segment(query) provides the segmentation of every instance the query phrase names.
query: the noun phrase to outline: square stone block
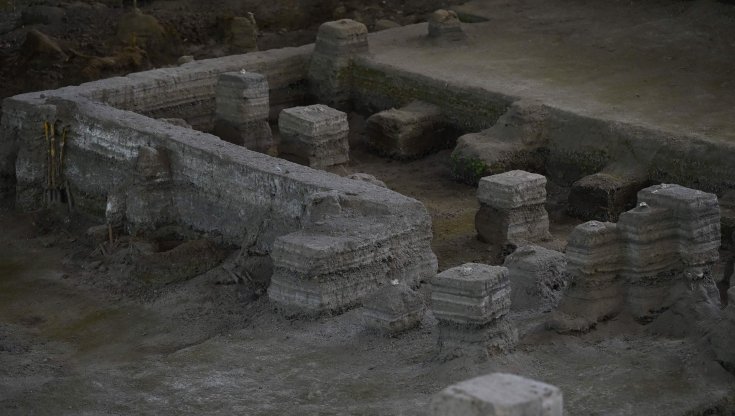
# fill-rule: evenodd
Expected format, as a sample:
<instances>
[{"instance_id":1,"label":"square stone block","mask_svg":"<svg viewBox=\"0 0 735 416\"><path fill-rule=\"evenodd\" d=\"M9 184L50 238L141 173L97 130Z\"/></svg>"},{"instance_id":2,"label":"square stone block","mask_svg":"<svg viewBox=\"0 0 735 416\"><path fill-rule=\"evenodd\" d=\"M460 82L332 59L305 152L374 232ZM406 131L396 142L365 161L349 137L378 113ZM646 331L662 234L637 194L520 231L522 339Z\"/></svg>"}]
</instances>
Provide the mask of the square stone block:
<instances>
[{"instance_id":1,"label":"square stone block","mask_svg":"<svg viewBox=\"0 0 735 416\"><path fill-rule=\"evenodd\" d=\"M510 306L510 288L507 268L500 266L493 266L476 263L469 263L449 269L437 275L432 282L432 307L437 320L466 325L484 325L508 313Z\"/></svg>"},{"instance_id":2,"label":"square stone block","mask_svg":"<svg viewBox=\"0 0 735 416\"><path fill-rule=\"evenodd\" d=\"M586 220L611 221L616 221L621 213L634 206L636 194L645 184L639 180L611 175L604 173L596 173L584 177L573 183L568 199L569 204L568 211L570 215Z\"/></svg>"},{"instance_id":3,"label":"square stone block","mask_svg":"<svg viewBox=\"0 0 735 416\"><path fill-rule=\"evenodd\" d=\"M286 159L312 167L319 168L345 163L349 160L349 146L348 142L349 124L345 113L321 104L311 106L288 108L281 112L278 123L281 136L280 153Z\"/></svg>"},{"instance_id":4,"label":"square stone block","mask_svg":"<svg viewBox=\"0 0 735 416\"><path fill-rule=\"evenodd\" d=\"M441 114L439 107L426 103L416 101L402 108L383 111L369 117L367 121L367 139L371 147L380 153L398 159L408 159L422 156L446 146L447 142L446 132L440 122Z\"/></svg>"},{"instance_id":5,"label":"square stone block","mask_svg":"<svg viewBox=\"0 0 735 416\"><path fill-rule=\"evenodd\" d=\"M503 373L494 373L489 375L468 380L448 387L433 398L431 405L431 416L563 416L563 398L561 390L554 386L515 375Z\"/></svg>"},{"instance_id":6,"label":"square stone block","mask_svg":"<svg viewBox=\"0 0 735 416\"><path fill-rule=\"evenodd\" d=\"M479 183L477 195L480 202L489 206L500 209L511 209L529 205L544 204L546 201L546 183L547 181L545 176L520 170L514 170L503 173L482 178Z\"/></svg>"}]
</instances>

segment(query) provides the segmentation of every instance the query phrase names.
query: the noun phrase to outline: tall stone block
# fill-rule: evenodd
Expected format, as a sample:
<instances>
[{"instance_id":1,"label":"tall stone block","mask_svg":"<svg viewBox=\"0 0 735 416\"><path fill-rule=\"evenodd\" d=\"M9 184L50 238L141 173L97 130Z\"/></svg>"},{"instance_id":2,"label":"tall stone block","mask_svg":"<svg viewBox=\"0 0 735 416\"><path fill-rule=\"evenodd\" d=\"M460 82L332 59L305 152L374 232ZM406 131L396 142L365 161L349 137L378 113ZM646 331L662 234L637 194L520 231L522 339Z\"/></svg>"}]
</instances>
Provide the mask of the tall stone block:
<instances>
[{"instance_id":1,"label":"tall stone block","mask_svg":"<svg viewBox=\"0 0 735 416\"><path fill-rule=\"evenodd\" d=\"M718 202L715 195L677 185L662 184L645 188L638 193L638 207L621 214L618 224L590 221L575 228L570 236L567 248L567 270L573 283L552 319L552 326L565 330L586 330L601 320L614 315L624 308L635 318L642 321L649 321L677 302L677 288L685 287L690 293L696 285L706 291L716 291L710 271L719 257L720 235L720 222Z\"/></svg>"},{"instance_id":2,"label":"tall stone block","mask_svg":"<svg viewBox=\"0 0 735 416\"><path fill-rule=\"evenodd\" d=\"M548 384L511 374L501 373L495 373L479 377L464 381L448 387L433 397L431 404L431 416L563 416L563 396L560 389Z\"/></svg>"},{"instance_id":3,"label":"tall stone block","mask_svg":"<svg viewBox=\"0 0 735 416\"><path fill-rule=\"evenodd\" d=\"M273 144L272 134L268 121L269 109L269 87L266 78L260 74L249 72L233 72L220 75L215 90L215 98L216 102L214 134L227 141L244 146L249 149L264 152L268 151Z\"/></svg>"},{"instance_id":4,"label":"tall stone block","mask_svg":"<svg viewBox=\"0 0 735 416\"><path fill-rule=\"evenodd\" d=\"M461 266L449 269L436 276L432 283L432 306L435 316L439 323L439 344L444 353L453 354L455 350L463 350L467 349L479 351L484 354L491 354L511 350L517 341L517 331L509 321L507 316L510 309L510 286L508 278L508 270L504 267L473 263L468 263Z\"/></svg>"},{"instance_id":5,"label":"tall stone block","mask_svg":"<svg viewBox=\"0 0 735 416\"><path fill-rule=\"evenodd\" d=\"M283 110L279 116L278 124L281 137L279 152L283 158L305 165L320 169L330 166L349 162L349 147L348 140L349 126L346 114L322 104L303 107L296 107Z\"/></svg>"},{"instance_id":6,"label":"tall stone block","mask_svg":"<svg viewBox=\"0 0 735 416\"><path fill-rule=\"evenodd\" d=\"M542 175L535 174L519 170L515 170L500 174L482 178L479 184L477 194L481 206L475 218L475 225L479 238L485 242L503 245L511 244L517 246L550 238L548 214L544 205L546 201L546 178Z\"/></svg>"},{"instance_id":7,"label":"tall stone block","mask_svg":"<svg viewBox=\"0 0 735 416\"><path fill-rule=\"evenodd\" d=\"M338 21L326 22L319 27L314 52L311 58L308 73L308 79L312 94L320 101L340 109L346 109L350 107L351 85L351 63L354 56L368 51L367 28L364 24L348 19L343 19Z\"/></svg>"},{"instance_id":8,"label":"tall stone block","mask_svg":"<svg viewBox=\"0 0 735 416\"><path fill-rule=\"evenodd\" d=\"M390 284L384 286L367 299L364 303L363 317L367 326L375 331L390 335L396 334L418 326L425 312L425 306L419 293L413 290L408 286L395 281Z\"/></svg>"}]
</instances>

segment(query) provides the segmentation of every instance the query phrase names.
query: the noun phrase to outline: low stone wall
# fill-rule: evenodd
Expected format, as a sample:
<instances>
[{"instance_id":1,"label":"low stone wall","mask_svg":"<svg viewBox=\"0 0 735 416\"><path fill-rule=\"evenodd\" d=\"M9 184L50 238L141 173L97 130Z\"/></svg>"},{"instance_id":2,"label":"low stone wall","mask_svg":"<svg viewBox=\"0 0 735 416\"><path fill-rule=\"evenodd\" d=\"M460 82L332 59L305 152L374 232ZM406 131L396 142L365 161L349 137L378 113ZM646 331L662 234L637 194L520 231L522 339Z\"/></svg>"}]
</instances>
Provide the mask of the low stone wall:
<instances>
[{"instance_id":1,"label":"low stone wall","mask_svg":"<svg viewBox=\"0 0 735 416\"><path fill-rule=\"evenodd\" d=\"M14 183L18 208L35 209L43 206L48 169L48 148L42 127L47 120L68 128L63 173L77 208L102 215L113 199L129 202L122 210L129 228L142 228L174 223L221 236L223 241L242 247L244 251L272 262L271 299L290 311L314 313L339 310L353 305L380 286L396 278L411 286L435 275L437 264L430 247L432 222L422 203L381 187L319 171L250 151L208 134L162 122L136 112L194 120L214 112L214 84L218 73L240 69L257 70L269 76L271 91L303 82L302 66L293 71L295 63L303 63L309 47L224 58L219 62L194 63L170 70L158 70L63 89L11 97L4 102L0 146L0 171L7 189ZM141 182L139 168L140 149L150 149L165 156L171 176L166 184ZM323 211L324 194L328 195L330 210ZM299 94L287 95L285 102L298 101Z\"/></svg>"}]
</instances>

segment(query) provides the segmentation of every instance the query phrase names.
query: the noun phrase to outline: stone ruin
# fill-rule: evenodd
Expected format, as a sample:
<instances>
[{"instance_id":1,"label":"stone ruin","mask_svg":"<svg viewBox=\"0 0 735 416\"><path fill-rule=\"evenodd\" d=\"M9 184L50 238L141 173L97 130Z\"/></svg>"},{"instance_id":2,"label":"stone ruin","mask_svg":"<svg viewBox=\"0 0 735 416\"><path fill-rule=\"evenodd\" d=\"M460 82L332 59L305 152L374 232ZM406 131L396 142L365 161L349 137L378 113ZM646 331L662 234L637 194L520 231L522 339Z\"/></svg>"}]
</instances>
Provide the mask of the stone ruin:
<instances>
[{"instance_id":1,"label":"stone ruin","mask_svg":"<svg viewBox=\"0 0 735 416\"><path fill-rule=\"evenodd\" d=\"M403 107L396 109L390 109L374 114L367 119L367 143L379 153L395 159L411 159L420 157L446 146L449 141L447 135L446 128L442 123L440 107L418 101L414 101Z\"/></svg>"},{"instance_id":2,"label":"stone ruin","mask_svg":"<svg viewBox=\"0 0 735 416\"><path fill-rule=\"evenodd\" d=\"M268 120L270 110L269 97L269 88L267 80L262 74L241 71L222 74L218 78L215 91L215 113L214 134L226 141L244 146L249 149L265 153L273 146L273 139L271 130Z\"/></svg>"},{"instance_id":3,"label":"stone ruin","mask_svg":"<svg viewBox=\"0 0 735 416\"><path fill-rule=\"evenodd\" d=\"M560 389L551 385L512 374L502 373L494 373L488 375L474 378L450 386L434 396L431 403L431 416L563 416L563 396Z\"/></svg>"},{"instance_id":4,"label":"stone ruin","mask_svg":"<svg viewBox=\"0 0 735 416\"><path fill-rule=\"evenodd\" d=\"M670 307L676 298L677 289L695 286L708 286L715 289L711 274L712 267L719 257L720 235L720 219L717 197L712 194L675 185L662 184L645 188L638 193L639 206L620 215L618 223L591 221L576 227L570 236L566 252L568 273L571 284L551 322L553 327L563 331L585 331L600 321L626 311L636 319L646 321Z\"/></svg>"},{"instance_id":5,"label":"stone ruin","mask_svg":"<svg viewBox=\"0 0 735 416\"><path fill-rule=\"evenodd\" d=\"M534 245L526 245L520 247L505 258L503 266L508 269L511 288L511 311L540 310L548 311L555 308L567 286L569 276L566 272L567 260L564 253Z\"/></svg>"},{"instance_id":6,"label":"stone ruin","mask_svg":"<svg viewBox=\"0 0 735 416\"><path fill-rule=\"evenodd\" d=\"M425 305L420 294L404 284L395 281L378 290L363 303L363 316L367 327L375 331L389 335L394 335L413 328L419 325L426 309Z\"/></svg>"},{"instance_id":7,"label":"stone ruin","mask_svg":"<svg viewBox=\"0 0 735 416\"><path fill-rule=\"evenodd\" d=\"M284 109L279 116L278 123L280 134L280 155L284 158L308 166L319 169L323 169L330 166L343 164L349 161L349 145L348 140L349 126L346 114L325 105L318 104L314 105Z\"/></svg>"},{"instance_id":8,"label":"stone ruin","mask_svg":"<svg viewBox=\"0 0 735 416\"><path fill-rule=\"evenodd\" d=\"M443 355L450 356L464 352L479 352L482 356L512 350L518 340L518 333L508 317L511 304L508 270L504 267L473 263L472 262L440 272L432 281L432 310L438 322L439 334L439 345Z\"/></svg>"},{"instance_id":9,"label":"stone ruin","mask_svg":"<svg viewBox=\"0 0 735 416\"><path fill-rule=\"evenodd\" d=\"M546 197L546 179L543 175L535 174L519 170L516 170L482 178L479 184L477 192L480 208L475 217L475 227L479 237L482 241L503 246L519 246L527 243L550 239L548 214L545 207Z\"/></svg>"}]
</instances>

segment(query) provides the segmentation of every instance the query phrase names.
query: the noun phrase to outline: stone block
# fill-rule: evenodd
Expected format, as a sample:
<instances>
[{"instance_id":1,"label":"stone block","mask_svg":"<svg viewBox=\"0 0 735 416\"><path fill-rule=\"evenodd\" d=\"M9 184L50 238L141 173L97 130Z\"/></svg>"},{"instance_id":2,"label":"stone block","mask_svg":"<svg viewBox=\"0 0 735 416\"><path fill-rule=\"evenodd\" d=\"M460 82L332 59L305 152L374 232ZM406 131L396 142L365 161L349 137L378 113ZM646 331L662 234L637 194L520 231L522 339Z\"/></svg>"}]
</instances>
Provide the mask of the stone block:
<instances>
[{"instance_id":1,"label":"stone block","mask_svg":"<svg viewBox=\"0 0 735 416\"><path fill-rule=\"evenodd\" d=\"M488 265L476 263L468 263L461 266L449 269L437 275L432 282L432 305L435 316L441 321L470 325L484 325L508 313L510 309L510 287L508 277L508 271L505 267Z\"/></svg>"},{"instance_id":2,"label":"stone block","mask_svg":"<svg viewBox=\"0 0 735 416\"><path fill-rule=\"evenodd\" d=\"M465 40L466 36L461 27L461 23L455 11L439 9L432 13L428 21L428 34L429 38L453 41Z\"/></svg>"},{"instance_id":3,"label":"stone block","mask_svg":"<svg viewBox=\"0 0 735 416\"><path fill-rule=\"evenodd\" d=\"M563 396L561 390L554 386L515 375L503 373L494 373L489 375L474 378L448 387L433 398L431 404L431 416L563 416Z\"/></svg>"},{"instance_id":4,"label":"stone block","mask_svg":"<svg viewBox=\"0 0 735 416\"><path fill-rule=\"evenodd\" d=\"M322 104L301 107L296 107L283 110L279 116L279 128L281 136L280 153L283 158L316 168L323 168L334 165L345 163L349 160L349 150L348 137L349 127L346 114Z\"/></svg>"},{"instance_id":5,"label":"stone block","mask_svg":"<svg viewBox=\"0 0 735 416\"><path fill-rule=\"evenodd\" d=\"M441 124L441 111L439 107L426 103L415 101L401 108L387 110L373 115L367 119L367 136L368 144L379 153L398 159L409 159L422 156L446 146L448 142L445 130Z\"/></svg>"},{"instance_id":6,"label":"stone block","mask_svg":"<svg viewBox=\"0 0 735 416\"><path fill-rule=\"evenodd\" d=\"M555 307L568 283L568 276L565 272L567 260L564 254L560 252L533 245L527 245L519 248L506 258L503 266L508 268L511 288L511 306L513 310L547 309Z\"/></svg>"},{"instance_id":7,"label":"stone block","mask_svg":"<svg viewBox=\"0 0 735 416\"><path fill-rule=\"evenodd\" d=\"M425 312L425 306L419 293L404 284L395 281L380 289L365 301L363 315L366 325L373 330L387 334L396 334L418 326Z\"/></svg>"},{"instance_id":8,"label":"stone block","mask_svg":"<svg viewBox=\"0 0 735 416\"><path fill-rule=\"evenodd\" d=\"M586 220L611 221L616 221L621 213L632 208L635 204L636 193L645 186L645 182L632 177L628 178L600 172L582 178L572 184L568 200L569 204L568 211L572 216Z\"/></svg>"},{"instance_id":9,"label":"stone block","mask_svg":"<svg viewBox=\"0 0 735 416\"><path fill-rule=\"evenodd\" d=\"M268 120L270 110L269 99L269 86L267 80L263 75L251 72L240 71L221 74L218 79L215 91L216 106L215 111L214 134L226 141L243 146L251 150L266 152L273 146L272 134Z\"/></svg>"},{"instance_id":10,"label":"stone block","mask_svg":"<svg viewBox=\"0 0 735 416\"><path fill-rule=\"evenodd\" d=\"M512 209L531 205L544 204L546 201L546 178L542 175L527 172L520 170L514 170L503 173L482 178L479 183L477 194L478 200L483 204L500 209Z\"/></svg>"}]
</instances>

